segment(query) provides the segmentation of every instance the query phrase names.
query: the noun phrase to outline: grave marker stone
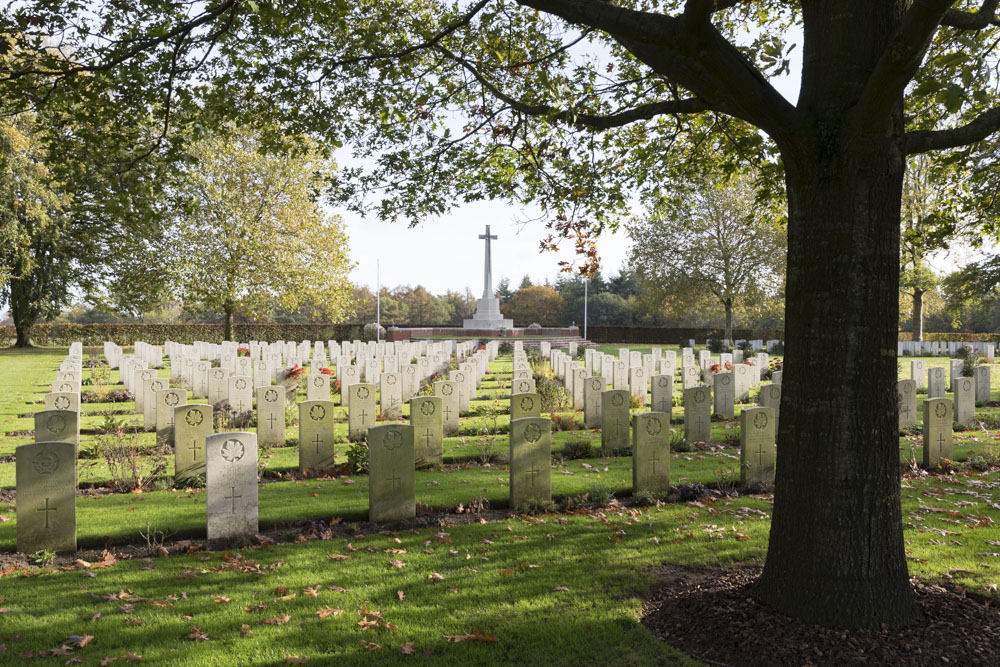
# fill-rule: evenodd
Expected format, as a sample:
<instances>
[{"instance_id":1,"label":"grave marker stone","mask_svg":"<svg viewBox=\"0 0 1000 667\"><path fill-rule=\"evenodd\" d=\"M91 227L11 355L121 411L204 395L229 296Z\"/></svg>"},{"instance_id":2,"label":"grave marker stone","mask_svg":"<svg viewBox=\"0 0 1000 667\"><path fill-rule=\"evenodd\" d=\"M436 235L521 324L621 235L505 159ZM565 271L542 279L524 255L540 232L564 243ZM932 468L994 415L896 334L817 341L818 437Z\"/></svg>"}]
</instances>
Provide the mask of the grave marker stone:
<instances>
[{"instance_id":1,"label":"grave marker stone","mask_svg":"<svg viewBox=\"0 0 1000 667\"><path fill-rule=\"evenodd\" d=\"M373 522L392 522L415 518L415 471L414 428L407 424L385 424L369 428L367 437L369 452L369 520Z\"/></svg>"},{"instance_id":2,"label":"grave marker stone","mask_svg":"<svg viewBox=\"0 0 1000 667\"><path fill-rule=\"evenodd\" d=\"M258 532L257 444L255 434L247 432L226 432L211 435L206 438L206 496L207 536L209 540L240 537L251 537Z\"/></svg>"},{"instance_id":3,"label":"grave marker stone","mask_svg":"<svg viewBox=\"0 0 1000 667\"><path fill-rule=\"evenodd\" d=\"M398 420L402 419L402 384L400 373L396 372L385 372L381 374L380 387L381 416L383 420Z\"/></svg>"},{"instance_id":4,"label":"grave marker stone","mask_svg":"<svg viewBox=\"0 0 1000 667\"><path fill-rule=\"evenodd\" d=\"M927 368L927 394L928 398L941 398L945 396L945 372L943 367L936 366Z\"/></svg>"},{"instance_id":5,"label":"grave marker stone","mask_svg":"<svg viewBox=\"0 0 1000 667\"><path fill-rule=\"evenodd\" d=\"M696 442L709 442L711 438L711 424L710 420L711 404L711 396L709 390L704 387L689 388L683 391L685 439L689 445Z\"/></svg>"},{"instance_id":6,"label":"grave marker stone","mask_svg":"<svg viewBox=\"0 0 1000 667\"><path fill-rule=\"evenodd\" d=\"M912 380L899 380L897 384L898 414L898 426L900 429L915 428L917 423L916 414L916 381Z\"/></svg>"},{"instance_id":7,"label":"grave marker stone","mask_svg":"<svg viewBox=\"0 0 1000 667\"><path fill-rule=\"evenodd\" d=\"M284 445L286 441L286 427L285 423L286 403L283 390L276 386L261 387L256 390L257 420L257 436L259 445Z\"/></svg>"},{"instance_id":8,"label":"grave marker stone","mask_svg":"<svg viewBox=\"0 0 1000 667\"><path fill-rule=\"evenodd\" d=\"M50 392L45 395L45 410L66 410L75 412L79 412L79 401L80 395L75 392Z\"/></svg>"},{"instance_id":9,"label":"grave marker stone","mask_svg":"<svg viewBox=\"0 0 1000 667\"><path fill-rule=\"evenodd\" d=\"M714 373L714 413L726 419L733 419L735 416L734 406L735 402L735 377L732 372Z\"/></svg>"},{"instance_id":10,"label":"grave marker stone","mask_svg":"<svg viewBox=\"0 0 1000 667\"><path fill-rule=\"evenodd\" d=\"M630 403L630 395L628 391L616 389L602 392L602 422L601 426L602 438L602 449L605 453L609 453L613 450L628 447L629 443Z\"/></svg>"},{"instance_id":11,"label":"grave marker stone","mask_svg":"<svg viewBox=\"0 0 1000 667\"><path fill-rule=\"evenodd\" d=\"M326 401L330 400L330 379L328 375L322 374L314 374L307 377L307 401Z\"/></svg>"},{"instance_id":12,"label":"grave marker stone","mask_svg":"<svg viewBox=\"0 0 1000 667\"><path fill-rule=\"evenodd\" d=\"M30 554L43 550L58 552L75 552L77 547L75 505L76 485L76 444L66 441L56 442L41 441L19 446L15 448L16 507L16 532L17 550L22 553Z\"/></svg>"},{"instance_id":13,"label":"grave marker stone","mask_svg":"<svg viewBox=\"0 0 1000 667\"><path fill-rule=\"evenodd\" d=\"M602 394L605 388L604 378L600 376L592 376L585 379L583 384L584 414L584 422L585 428L600 428L601 422Z\"/></svg>"},{"instance_id":14,"label":"grave marker stone","mask_svg":"<svg viewBox=\"0 0 1000 667\"><path fill-rule=\"evenodd\" d=\"M922 360L911 360L910 368L911 374L911 379L917 383L917 390L922 389L927 387L927 381L928 377L926 373L926 363Z\"/></svg>"},{"instance_id":15,"label":"grave marker stone","mask_svg":"<svg viewBox=\"0 0 1000 667\"><path fill-rule=\"evenodd\" d=\"M778 433L780 414L781 390L781 384L771 383L762 385L758 397L758 404L762 407L767 407L773 410L774 427L776 435Z\"/></svg>"},{"instance_id":16,"label":"grave marker stone","mask_svg":"<svg viewBox=\"0 0 1000 667\"><path fill-rule=\"evenodd\" d=\"M434 383L434 395L442 398L442 404L443 426L445 436L449 436L456 435L459 430L459 414L458 393L456 385L453 381L438 381Z\"/></svg>"},{"instance_id":17,"label":"grave marker stone","mask_svg":"<svg viewBox=\"0 0 1000 667\"><path fill-rule=\"evenodd\" d=\"M673 402L673 375L663 374L655 375L651 378L652 391L651 400L651 407L653 411L671 413Z\"/></svg>"},{"instance_id":18,"label":"grave marker stone","mask_svg":"<svg viewBox=\"0 0 1000 667\"><path fill-rule=\"evenodd\" d=\"M952 459L953 409L951 398L931 398L924 400L923 409L923 466L927 469L935 468L942 458Z\"/></svg>"},{"instance_id":19,"label":"grave marker stone","mask_svg":"<svg viewBox=\"0 0 1000 667\"><path fill-rule=\"evenodd\" d=\"M955 379L953 387L954 399L954 421L961 425L967 425L972 423L975 418L975 386L972 378L964 377L959 377Z\"/></svg>"},{"instance_id":20,"label":"grave marker stone","mask_svg":"<svg viewBox=\"0 0 1000 667\"><path fill-rule=\"evenodd\" d=\"M541 417L541 405L540 396L536 393L523 393L521 394L513 394L511 398L510 409L510 419L512 420L530 417Z\"/></svg>"},{"instance_id":21,"label":"grave marker stone","mask_svg":"<svg viewBox=\"0 0 1000 667\"><path fill-rule=\"evenodd\" d=\"M236 375L228 377L228 401L230 410L240 414L251 410L253 406L252 403L252 377ZM254 444L256 447L256 440Z\"/></svg>"},{"instance_id":22,"label":"grave marker stone","mask_svg":"<svg viewBox=\"0 0 1000 667\"><path fill-rule=\"evenodd\" d=\"M743 408L740 419L741 429L741 486L756 484L770 485L774 483L776 455L774 415L772 409L767 407Z\"/></svg>"},{"instance_id":23,"label":"grave marker stone","mask_svg":"<svg viewBox=\"0 0 1000 667\"><path fill-rule=\"evenodd\" d=\"M537 416L510 421L509 443L510 489L510 507L516 510L529 501L535 501L543 503L551 502L551 421Z\"/></svg>"},{"instance_id":24,"label":"grave marker stone","mask_svg":"<svg viewBox=\"0 0 1000 667\"><path fill-rule=\"evenodd\" d=\"M643 491L658 493L669 491L670 442L671 436L670 415L662 412L650 412L632 416L633 493Z\"/></svg>"},{"instance_id":25,"label":"grave marker stone","mask_svg":"<svg viewBox=\"0 0 1000 667\"><path fill-rule=\"evenodd\" d=\"M187 481L206 474L206 459L205 455L206 439L213 431L213 408L207 404L183 404L174 408L174 436L175 482Z\"/></svg>"},{"instance_id":26,"label":"grave marker stone","mask_svg":"<svg viewBox=\"0 0 1000 667\"><path fill-rule=\"evenodd\" d=\"M367 429L376 424L376 406L375 402L376 388L374 384L364 383L351 384L348 393L348 423L349 431L348 436L350 440L355 441L362 439Z\"/></svg>"},{"instance_id":27,"label":"grave marker stone","mask_svg":"<svg viewBox=\"0 0 1000 667\"><path fill-rule=\"evenodd\" d=\"M331 400L303 401L299 406L299 472L310 470L318 473L331 470L334 466L335 460L334 416L335 404Z\"/></svg>"},{"instance_id":28,"label":"grave marker stone","mask_svg":"<svg viewBox=\"0 0 1000 667\"><path fill-rule=\"evenodd\" d=\"M414 431L415 464L420 467L437 465L443 462L443 400L439 397L423 396L410 399L410 423Z\"/></svg>"},{"instance_id":29,"label":"grave marker stone","mask_svg":"<svg viewBox=\"0 0 1000 667\"><path fill-rule=\"evenodd\" d=\"M169 388L154 393L156 409L155 413L156 441L158 445L175 446L175 409L187 402L187 390L178 388Z\"/></svg>"},{"instance_id":30,"label":"grave marker stone","mask_svg":"<svg viewBox=\"0 0 1000 667\"><path fill-rule=\"evenodd\" d=\"M989 401L991 397L991 368L987 364L974 367L973 376L975 387L975 399L977 403L985 403Z\"/></svg>"},{"instance_id":31,"label":"grave marker stone","mask_svg":"<svg viewBox=\"0 0 1000 667\"><path fill-rule=\"evenodd\" d=\"M79 423L80 417L79 412L68 410L45 410L34 413L34 434L35 442L69 442L79 449Z\"/></svg>"}]
</instances>

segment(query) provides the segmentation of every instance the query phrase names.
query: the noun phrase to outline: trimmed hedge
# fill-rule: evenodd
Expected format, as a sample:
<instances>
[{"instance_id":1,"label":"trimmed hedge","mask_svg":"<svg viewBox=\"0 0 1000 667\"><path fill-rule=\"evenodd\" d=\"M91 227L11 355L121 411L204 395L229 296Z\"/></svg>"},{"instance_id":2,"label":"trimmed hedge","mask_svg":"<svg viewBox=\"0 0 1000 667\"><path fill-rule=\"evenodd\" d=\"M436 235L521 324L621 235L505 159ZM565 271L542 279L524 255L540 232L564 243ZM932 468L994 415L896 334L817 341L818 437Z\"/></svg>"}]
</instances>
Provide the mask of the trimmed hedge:
<instances>
[{"instance_id":1,"label":"trimmed hedge","mask_svg":"<svg viewBox=\"0 0 1000 667\"><path fill-rule=\"evenodd\" d=\"M950 342L1000 342L1000 333L964 333L960 332L950 333L929 333L925 332L923 336L923 340L929 342L939 341ZM912 332L899 332L898 340L903 341L913 341Z\"/></svg>"},{"instance_id":2,"label":"trimmed hedge","mask_svg":"<svg viewBox=\"0 0 1000 667\"><path fill-rule=\"evenodd\" d=\"M141 323L115 324L98 323L90 324L50 323L34 325L30 338L35 345L67 346L76 340L87 346L100 346L107 340L123 346L131 345L137 340L159 345L168 340L191 345L194 341L219 342L223 340L224 324L145 324ZM268 324L233 324L232 328L234 338L238 341L256 340L270 342L281 340L292 341L315 340L352 340L361 338L361 324L306 323ZM16 339L13 326L0 327L0 346L11 346Z\"/></svg>"},{"instance_id":3,"label":"trimmed hedge","mask_svg":"<svg viewBox=\"0 0 1000 667\"><path fill-rule=\"evenodd\" d=\"M692 338L701 346L706 339L723 338L724 330L720 328L631 326L618 326L590 325L587 330L588 340L597 343L635 343L658 344L685 344ZM765 340L774 339L781 340L784 334L782 329L751 330L747 329L734 329L733 334L736 340L749 340L758 339Z\"/></svg>"}]
</instances>

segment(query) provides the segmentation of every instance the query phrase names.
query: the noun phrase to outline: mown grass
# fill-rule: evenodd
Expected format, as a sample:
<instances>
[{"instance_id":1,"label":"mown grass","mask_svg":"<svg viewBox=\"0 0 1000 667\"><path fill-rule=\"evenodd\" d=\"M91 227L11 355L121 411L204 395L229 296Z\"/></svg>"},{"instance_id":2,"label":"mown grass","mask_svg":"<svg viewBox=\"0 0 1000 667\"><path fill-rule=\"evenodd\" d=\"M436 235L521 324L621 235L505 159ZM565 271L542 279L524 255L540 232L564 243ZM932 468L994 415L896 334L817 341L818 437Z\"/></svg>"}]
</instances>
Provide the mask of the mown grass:
<instances>
[{"instance_id":1,"label":"mown grass","mask_svg":"<svg viewBox=\"0 0 1000 667\"><path fill-rule=\"evenodd\" d=\"M617 505L534 517L516 516L452 526L412 524L392 533L367 524L367 477L264 482L260 489L261 528L276 530L286 543L144 560L137 558L87 572L45 567L1 578L0 603L5 665L28 663L22 654L61 647L70 635L93 635L91 643L70 653L92 664L130 652L155 665L284 664L289 654L317 663L376 664L416 659L433 664L689 664L695 661L656 640L640 623L641 602L662 563L708 567L763 563L769 528L770 496L725 498L642 508ZM904 478L902 492L904 530L911 573L996 599L1000 556L1000 473L991 471ZM148 528L195 540L204 538L204 489L193 488L130 494L82 495L78 499L78 532L84 558L94 561L105 544L140 543ZM446 440L444 468L417 472L417 500L441 512L483 497L493 509L506 507L508 474L503 464L479 465L474 435ZM32 424L16 414L36 411L64 349L0 354L0 457L31 437L8 435ZM553 492L558 498L607 489L627 502L631 484L631 458L593 458L553 462ZM730 442L712 451L674 452L671 481L711 484L738 476L738 448ZM956 460L995 451L996 432L988 429L956 433ZM298 466L295 446L261 450L268 475L290 475ZM0 502L0 550L13 549L16 525L13 502ZM109 477L102 461L84 458L80 472L83 484L104 484ZM301 529L303 518L339 523L335 538L323 540ZM558 457L570 439L590 439L599 450L599 431L555 432L554 452ZM900 461L919 458L919 436L900 437ZM388 627L363 630L361 610L378 611ZM506 364L497 365L483 392L502 392ZM0 463L0 487L13 488L13 463ZM738 431L732 422L713 424L718 441ZM102 419L100 406L84 406L88 421ZM507 450L507 435L499 434L498 450ZM472 428L482 417L468 417L463 425ZM979 415L994 417L996 409L980 408ZM324 607L343 612L317 616ZM339 461L348 445L338 445Z\"/></svg>"}]
</instances>

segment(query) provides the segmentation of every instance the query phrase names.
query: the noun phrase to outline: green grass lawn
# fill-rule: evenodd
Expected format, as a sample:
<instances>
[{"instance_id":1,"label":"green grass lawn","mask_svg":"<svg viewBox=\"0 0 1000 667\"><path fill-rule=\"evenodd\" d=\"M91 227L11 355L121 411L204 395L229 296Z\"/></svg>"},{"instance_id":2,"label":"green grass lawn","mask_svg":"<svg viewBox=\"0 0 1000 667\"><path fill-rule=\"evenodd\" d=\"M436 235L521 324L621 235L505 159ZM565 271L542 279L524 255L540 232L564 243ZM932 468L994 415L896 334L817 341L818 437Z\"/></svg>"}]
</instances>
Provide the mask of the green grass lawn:
<instances>
[{"instance_id":1,"label":"green grass lawn","mask_svg":"<svg viewBox=\"0 0 1000 667\"><path fill-rule=\"evenodd\" d=\"M417 659L432 664L698 664L659 641L640 622L641 600L655 581L654 568L663 562L704 568L763 563L770 525L771 496L725 497L647 507L630 506L631 458L599 458L600 433L592 430L554 432L552 486L556 499L610 494L623 502L531 517L491 511L481 523L476 515L440 513L486 504L490 510L506 509L508 471L501 460L482 465L480 434L485 416L466 416L462 424L464 436L445 439L445 466L417 472L416 496L437 515L389 532L367 523L367 477L360 475L331 479L296 479L297 451L294 445L260 450L266 473L259 495L261 530L276 536L279 542L213 553L194 545L191 553L144 559L147 530L198 543L205 537L204 488L161 489L140 494L113 494L84 488L76 502L81 558L95 562L104 546L133 545L131 556L103 569L79 570L68 562L0 574L0 651L4 664L24 664L78 636L94 637L60 658L62 662L76 656L92 664L131 653L154 665L285 664L291 655L315 663L376 664ZM904 478L902 488L904 530L911 574L1000 600L995 589L1000 575L1000 472L992 470ZM36 412L65 350L0 351L0 457L10 457L16 445L31 441L32 419L18 416ZM672 453L671 482L729 487L738 476L738 421L714 423L711 449ZM999 410L983 406L977 412L985 428L956 433L955 460L995 451ZM473 401L473 409L498 402L505 410L510 359L497 361L480 392L500 398ZM14 549L16 522L13 501L0 500L0 552ZM80 459L80 484L103 488L111 478L101 458ZM108 410L129 410L128 404L84 404L83 430L95 429ZM584 439L594 444L590 458L562 460L568 441ZM900 437L900 461L919 460L919 435ZM14 488L14 462L0 458L0 491ZM332 534L310 532L304 518L331 523ZM494 448L506 452L507 434L497 433ZM348 443L338 445L338 461L345 461ZM99 436L84 433L84 451ZM152 434L141 435L143 446L153 449ZM501 413L496 422L502 432L509 417Z\"/></svg>"}]
</instances>

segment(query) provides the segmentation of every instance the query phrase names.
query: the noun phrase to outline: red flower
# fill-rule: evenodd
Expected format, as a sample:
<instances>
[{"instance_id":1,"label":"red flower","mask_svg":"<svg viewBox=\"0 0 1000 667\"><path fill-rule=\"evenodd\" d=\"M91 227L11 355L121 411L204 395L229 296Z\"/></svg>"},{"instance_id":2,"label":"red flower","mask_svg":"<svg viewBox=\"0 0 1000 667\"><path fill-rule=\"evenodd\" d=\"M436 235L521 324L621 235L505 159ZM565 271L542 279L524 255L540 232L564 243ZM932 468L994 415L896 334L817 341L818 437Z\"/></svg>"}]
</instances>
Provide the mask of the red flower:
<instances>
[{"instance_id":1,"label":"red flower","mask_svg":"<svg viewBox=\"0 0 1000 667\"><path fill-rule=\"evenodd\" d=\"M725 368L728 370L732 370L734 366L732 362L730 361L726 361L725 364Z\"/></svg>"},{"instance_id":2,"label":"red flower","mask_svg":"<svg viewBox=\"0 0 1000 667\"><path fill-rule=\"evenodd\" d=\"M715 364L711 367L711 371L714 373L719 373L721 370L721 365L719 364Z\"/></svg>"},{"instance_id":3,"label":"red flower","mask_svg":"<svg viewBox=\"0 0 1000 667\"><path fill-rule=\"evenodd\" d=\"M286 372L286 379L296 379L300 377L305 372L305 368L297 364Z\"/></svg>"},{"instance_id":4,"label":"red flower","mask_svg":"<svg viewBox=\"0 0 1000 667\"><path fill-rule=\"evenodd\" d=\"M331 369L325 367L320 369L320 373L331 376L335 376L335 372Z\"/></svg>"}]
</instances>

